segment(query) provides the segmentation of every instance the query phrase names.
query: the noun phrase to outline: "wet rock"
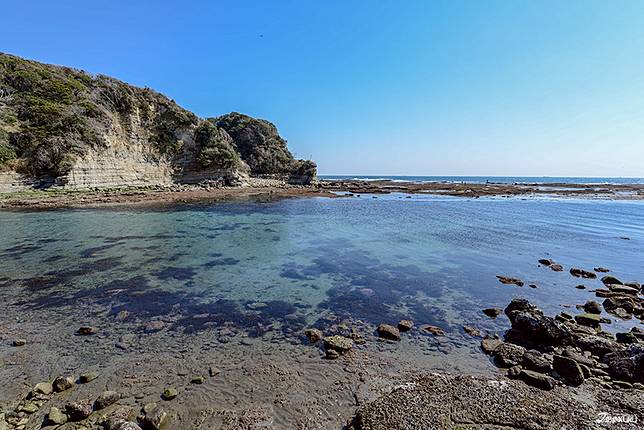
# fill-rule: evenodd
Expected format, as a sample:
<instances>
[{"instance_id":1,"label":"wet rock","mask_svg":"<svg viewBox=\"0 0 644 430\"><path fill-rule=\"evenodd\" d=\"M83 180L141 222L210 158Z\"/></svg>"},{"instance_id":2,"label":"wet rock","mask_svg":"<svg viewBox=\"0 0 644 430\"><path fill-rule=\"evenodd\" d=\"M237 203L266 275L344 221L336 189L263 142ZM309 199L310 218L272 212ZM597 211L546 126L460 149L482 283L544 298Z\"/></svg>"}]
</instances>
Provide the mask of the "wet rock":
<instances>
[{"instance_id":1,"label":"wet rock","mask_svg":"<svg viewBox=\"0 0 644 430\"><path fill-rule=\"evenodd\" d=\"M631 282L624 282L624 286L630 287L635 289L639 291L640 289L641 291L641 284L637 282L633 281L629 281Z\"/></svg>"},{"instance_id":2,"label":"wet rock","mask_svg":"<svg viewBox=\"0 0 644 430\"><path fill-rule=\"evenodd\" d=\"M584 285L579 284L581 285L576 285L575 288L578 289L582 290L586 289L586 286Z\"/></svg>"},{"instance_id":3,"label":"wet rock","mask_svg":"<svg viewBox=\"0 0 644 430\"><path fill-rule=\"evenodd\" d=\"M558 264L553 264L549 266L551 270L555 271L556 272L562 272L564 269L562 265Z\"/></svg>"},{"instance_id":4,"label":"wet rock","mask_svg":"<svg viewBox=\"0 0 644 430\"><path fill-rule=\"evenodd\" d=\"M82 336L87 336L96 334L99 330L95 327L87 326L83 326L78 329L78 334Z\"/></svg>"},{"instance_id":5,"label":"wet rock","mask_svg":"<svg viewBox=\"0 0 644 430\"><path fill-rule=\"evenodd\" d=\"M602 358L602 362L608 365L608 373L615 379L630 382L644 383L644 345L638 344L633 344L626 349L621 351L607 354Z\"/></svg>"},{"instance_id":6,"label":"wet rock","mask_svg":"<svg viewBox=\"0 0 644 430\"><path fill-rule=\"evenodd\" d=\"M573 335L569 328L564 324L552 318L544 316L542 312L537 308L524 299L515 299L506 307L505 312L512 324L512 329L506 334L506 338L510 341L523 345L550 346L563 346L571 344L573 340Z\"/></svg>"},{"instance_id":7,"label":"wet rock","mask_svg":"<svg viewBox=\"0 0 644 430\"><path fill-rule=\"evenodd\" d=\"M535 350L529 350L523 355L522 364L524 368L538 372L543 373L548 373L552 371L552 360L551 356L547 355Z\"/></svg>"},{"instance_id":8,"label":"wet rock","mask_svg":"<svg viewBox=\"0 0 644 430\"><path fill-rule=\"evenodd\" d=\"M509 343L503 343L492 351L495 362L499 367L510 367L518 365L522 363L524 354L526 350L523 347Z\"/></svg>"},{"instance_id":9,"label":"wet rock","mask_svg":"<svg viewBox=\"0 0 644 430\"><path fill-rule=\"evenodd\" d=\"M553 361L553 368L564 380L568 385L575 386L581 385L584 381L584 375L582 369L576 361L568 357L557 355L555 355Z\"/></svg>"},{"instance_id":10,"label":"wet rock","mask_svg":"<svg viewBox=\"0 0 644 430\"><path fill-rule=\"evenodd\" d=\"M94 404L95 409L98 410L103 409L117 402L120 398L120 394L114 391L104 391L96 400Z\"/></svg>"},{"instance_id":11,"label":"wet rock","mask_svg":"<svg viewBox=\"0 0 644 430\"><path fill-rule=\"evenodd\" d=\"M380 324L377 329L378 336L383 339L399 341L401 339L400 332L397 328L391 325L385 324Z\"/></svg>"},{"instance_id":12,"label":"wet rock","mask_svg":"<svg viewBox=\"0 0 644 430\"><path fill-rule=\"evenodd\" d=\"M517 278L506 277L504 276L500 276L496 275L497 279L503 284L510 285L514 285L522 287L525 283L523 281Z\"/></svg>"},{"instance_id":13,"label":"wet rock","mask_svg":"<svg viewBox=\"0 0 644 430\"><path fill-rule=\"evenodd\" d=\"M167 401L172 400L178 396L178 390L173 387L169 387L164 390L162 394L162 398Z\"/></svg>"},{"instance_id":14,"label":"wet rock","mask_svg":"<svg viewBox=\"0 0 644 430\"><path fill-rule=\"evenodd\" d=\"M56 407L51 407L47 415L47 421L46 419L47 424L54 425L60 425L64 424L69 420L66 414Z\"/></svg>"},{"instance_id":15,"label":"wet rock","mask_svg":"<svg viewBox=\"0 0 644 430\"><path fill-rule=\"evenodd\" d=\"M481 335L481 331L471 326L465 325L464 327L463 325L463 330L469 335L473 337L480 337Z\"/></svg>"},{"instance_id":16,"label":"wet rock","mask_svg":"<svg viewBox=\"0 0 644 430\"><path fill-rule=\"evenodd\" d=\"M604 300L602 304L606 311L611 312L619 308L623 309L629 313L633 313L636 308L635 300L631 297L609 297Z\"/></svg>"},{"instance_id":17,"label":"wet rock","mask_svg":"<svg viewBox=\"0 0 644 430\"><path fill-rule=\"evenodd\" d=\"M65 406L65 411L70 421L80 421L85 419L91 415L93 411L92 404L91 400L87 399L79 402L70 403Z\"/></svg>"},{"instance_id":18,"label":"wet rock","mask_svg":"<svg viewBox=\"0 0 644 430\"><path fill-rule=\"evenodd\" d=\"M483 313L489 317L494 318L498 317L503 311L499 308L487 308L483 310Z\"/></svg>"},{"instance_id":19,"label":"wet rock","mask_svg":"<svg viewBox=\"0 0 644 430\"><path fill-rule=\"evenodd\" d=\"M196 376L192 378L190 382L193 384L201 385L202 384L205 382L205 378L202 376Z\"/></svg>"},{"instance_id":20,"label":"wet rock","mask_svg":"<svg viewBox=\"0 0 644 430\"><path fill-rule=\"evenodd\" d=\"M308 328L310 329L305 330L304 334L308 339L310 343L316 343L321 340L323 336L322 332L318 329L312 328Z\"/></svg>"},{"instance_id":21,"label":"wet rock","mask_svg":"<svg viewBox=\"0 0 644 430\"><path fill-rule=\"evenodd\" d=\"M398 328L400 332L405 332L409 331L413 328L414 324L413 323L411 320L400 320L398 324Z\"/></svg>"},{"instance_id":22,"label":"wet rock","mask_svg":"<svg viewBox=\"0 0 644 430\"><path fill-rule=\"evenodd\" d=\"M492 354L503 342L501 340L497 339L490 338L486 338L481 341L481 348L484 352L488 354Z\"/></svg>"},{"instance_id":23,"label":"wet rock","mask_svg":"<svg viewBox=\"0 0 644 430\"><path fill-rule=\"evenodd\" d=\"M341 353L349 351L353 347L353 343L352 339L337 335L332 336L324 338L324 346L326 350L332 350Z\"/></svg>"},{"instance_id":24,"label":"wet rock","mask_svg":"<svg viewBox=\"0 0 644 430\"><path fill-rule=\"evenodd\" d=\"M33 387L32 393L37 394L49 395L53 392L53 388L52 383L48 382L40 382Z\"/></svg>"},{"instance_id":25,"label":"wet rock","mask_svg":"<svg viewBox=\"0 0 644 430\"><path fill-rule=\"evenodd\" d=\"M545 266L549 266L553 264L554 264L553 260L549 259L540 259L538 260L539 264L541 264Z\"/></svg>"},{"instance_id":26,"label":"wet rock","mask_svg":"<svg viewBox=\"0 0 644 430\"><path fill-rule=\"evenodd\" d=\"M167 418L167 414L162 407L153 403L151 404L146 404L143 409L143 415L140 420L144 428L149 429L156 430L160 430Z\"/></svg>"},{"instance_id":27,"label":"wet rock","mask_svg":"<svg viewBox=\"0 0 644 430\"><path fill-rule=\"evenodd\" d=\"M431 334L435 336L445 336L445 332L440 327L429 325L423 325L421 328L422 330Z\"/></svg>"},{"instance_id":28,"label":"wet rock","mask_svg":"<svg viewBox=\"0 0 644 430\"><path fill-rule=\"evenodd\" d=\"M632 327L630 332L639 339L639 340L644 341L644 330L638 327Z\"/></svg>"},{"instance_id":29,"label":"wet rock","mask_svg":"<svg viewBox=\"0 0 644 430\"><path fill-rule=\"evenodd\" d=\"M596 279L597 275L593 272L588 271L578 268L571 268L570 270L570 274L575 277L583 278L588 279Z\"/></svg>"},{"instance_id":30,"label":"wet rock","mask_svg":"<svg viewBox=\"0 0 644 430\"><path fill-rule=\"evenodd\" d=\"M596 314L586 313L584 314L576 315L575 320L578 324L594 328L600 328L601 317Z\"/></svg>"},{"instance_id":31,"label":"wet rock","mask_svg":"<svg viewBox=\"0 0 644 430\"><path fill-rule=\"evenodd\" d=\"M595 301L588 301L584 304L583 308L587 313L594 314L601 314L602 310L601 305Z\"/></svg>"},{"instance_id":32,"label":"wet rock","mask_svg":"<svg viewBox=\"0 0 644 430\"><path fill-rule=\"evenodd\" d=\"M86 372L88 373L81 374L79 377L79 382L82 383L88 383L98 378L98 373L96 372Z\"/></svg>"},{"instance_id":33,"label":"wet rock","mask_svg":"<svg viewBox=\"0 0 644 430\"><path fill-rule=\"evenodd\" d=\"M70 377L60 376L55 379L53 383L53 387L54 391L59 392L65 391L71 388L75 385L75 381L73 377Z\"/></svg>"},{"instance_id":34,"label":"wet rock","mask_svg":"<svg viewBox=\"0 0 644 430\"><path fill-rule=\"evenodd\" d=\"M580 336L576 341L576 345L585 351L589 351L593 354L599 357L603 357L606 354L620 351L624 349L622 345L605 338L597 336Z\"/></svg>"},{"instance_id":35,"label":"wet rock","mask_svg":"<svg viewBox=\"0 0 644 430\"><path fill-rule=\"evenodd\" d=\"M13 339L12 345L15 347L20 347L26 345L27 341L24 339L15 339L14 341Z\"/></svg>"},{"instance_id":36,"label":"wet rock","mask_svg":"<svg viewBox=\"0 0 644 430\"><path fill-rule=\"evenodd\" d=\"M604 285L622 285L622 283L620 280L613 276L609 275L602 277L601 280Z\"/></svg>"},{"instance_id":37,"label":"wet rock","mask_svg":"<svg viewBox=\"0 0 644 430\"><path fill-rule=\"evenodd\" d=\"M616 295L626 295L630 296L637 297L639 293L639 290L635 288L623 285L609 285L608 287L610 291Z\"/></svg>"},{"instance_id":38,"label":"wet rock","mask_svg":"<svg viewBox=\"0 0 644 430\"><path fill-rule=\"evenodd\" d=\"M594 271L598 273L606 273L610 272L610 270L606 268L601 267L597 267L593 269L595 270Z\"/></svg>"},{"instance_id":39,"label":"wet rock","mask_svg":"<svg viewBox=\"0 0 644 430\"><path fill-rule=\"evenodd\" d=\"M529 287L535 289L539 287L535 284L529 284Z\"/></svg>"},{"instance_id":40,"label":"wet rock","mask_svg":"<svg viewBox=\"0 0 644 430\"><path fill-rule=\"evenodd\" d=\"M555 384L555 380L551 377L542 373L530 370L524 369L519 373L519 378L527 384L540 389L545 390L550 390L554 388Z\"/></svg>"}]
</instances>

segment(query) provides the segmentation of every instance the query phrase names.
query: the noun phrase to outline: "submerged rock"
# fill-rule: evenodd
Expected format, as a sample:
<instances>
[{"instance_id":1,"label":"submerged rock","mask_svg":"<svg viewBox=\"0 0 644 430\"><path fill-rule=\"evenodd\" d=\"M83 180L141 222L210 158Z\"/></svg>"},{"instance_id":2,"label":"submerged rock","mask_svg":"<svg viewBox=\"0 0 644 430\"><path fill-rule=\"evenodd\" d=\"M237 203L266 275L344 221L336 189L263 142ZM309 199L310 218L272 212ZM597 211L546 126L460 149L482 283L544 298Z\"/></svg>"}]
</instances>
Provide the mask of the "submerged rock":
<instances>
[{"instance_id":1,"label":"submerged rock","mask_svg":"<svg viewBox=\"0 0 644 430\"><path fill-rule=\"evenodd\" d=\"M570 270L570 274L575 277L578 277L588 279L596 279L597 275L593 272L588 271L578 268L571 268Z\"/></svg>"},{"instance_id":2,"label":"submerged rock","mask_svg":"<svg viewBox=\"0 0 644 430\"><path fill-rule=\"evenodd\" d=\"M602 267L597 267L593 269L595 270L593 271L600 273L606 273L610 272L610 270L606 268Z\"/></svg>"},{"instance_id":3,"label":"submerged rock","mask_svg":"<svg viewBox=\"0 0 644 430\"><path fill-rule=\"evenodd\" d=\"M545 266L549 266L553 264L554 264L553 260L549 259L539 259L538 262L543 265Z\"/></svg>"},{"instance_id":4,"label":"submerged rock","mask_svg":"<svg viewBox=\"0 0 644 430\"><path fill-rule=\"evenodd\" d=\"M385 324L380 324L377 329L378 336L381 338L391 340L398 341L401 339L400 332L397 328L391 325Z\"/></svg>"},{"instance_id":5,"label":"submerged rock","mask_svg":"<svg viewBox=\"0 0 644 430\"><path fill-rule=\"evenodd\" d=\"M549 266L551 270L555 271L556 272L562 272L564 269L562 265L558 264L553 264Z\"/></svg>"},{"instance_id":6,"label":"submerged rock","mask_svg":"<svg viewBox=\"0 0 644 430\"><path fill-rule=\"evenodd\" d=\"M503 284L510 285L514 285L522 287L525 283L523 281L517 278L514 278L496 275L497 279Z\"/></svg>"},{"instance_id":7,"label":"submerged rock","mask_svg":"<svg viewBox=\"0 0 644 430\"><path fill-rule=\"evenodd\" d=\"M496 318L497 317L503 312L502 309L498 308L485 308L487 309L483 309L483 313L488 316L492 318Z\"/></svg>"},{"instance_id":8,"label":"submerged rock","mask_svg":"<svg viewBox=\"0 0 644 430\"><path fill-rule=\"evenodd\" d=\"M421 327L422 330L434 335L435 336L445 336L445 332L440 327L429 325L425 325Z\"/></svg>"},{"instance_id":9,"label":"submerged rock","mask_svg":"<svg viewBox=\"0 0 644 430\"><path fill-rule=\"evenodd\" d=\"M481 331L471 326L465 325L464 327L463 325L463 330L469 335L473 337L481 337Z\"/></svg>"}]
</instances>

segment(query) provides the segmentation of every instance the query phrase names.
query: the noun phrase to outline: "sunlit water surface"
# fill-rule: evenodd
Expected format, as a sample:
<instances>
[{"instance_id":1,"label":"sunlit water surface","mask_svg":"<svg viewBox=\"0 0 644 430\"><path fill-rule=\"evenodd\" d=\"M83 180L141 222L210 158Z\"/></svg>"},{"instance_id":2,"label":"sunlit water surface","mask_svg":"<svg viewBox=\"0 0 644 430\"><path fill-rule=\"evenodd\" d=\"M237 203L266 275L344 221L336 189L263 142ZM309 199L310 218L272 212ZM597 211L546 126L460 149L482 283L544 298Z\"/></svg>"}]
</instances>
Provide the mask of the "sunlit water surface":
<instances>
[{"instance_id":1,"label":"sunlit water surface","mask_svg":"<svg viewBox=\"0 0 644 430\"><path fill-rule=\"evenodd\" d=\"M103 304L113 314L126 310L137 317L153 317L180 310L186 317L176 323L184 330L195 331L226 320L246 329L251 336L261 336L268 323L293 331L341 318L359 319L370 323L395 322L402 318L440 326L449 333L464 325L486 320L480 309L492 306L504 307L513 297L521 296L532 300L550 314L561 311L564 304L573 305L594 298L593 291L601 282L575 279L567 271L572 265L590 270L598 266L608 267L623 280L644 279L644 204L636 202L591 201L533 199L467 199L393 194L347 198L312 198L259 202L240 202L137 208L84 209L26 212L0 212L0 286L5 294L20 293L19 305L28 310L79 306L87 302ZM567 268L559 274L537 264L538 258L550 257ZM522 278L526 284L523 288L499 284L495 274ZM631 327L635 322L614 321L609 331ZM587 290L575 289L577 284L586 284Z\"/></svg>"}]
</instances>

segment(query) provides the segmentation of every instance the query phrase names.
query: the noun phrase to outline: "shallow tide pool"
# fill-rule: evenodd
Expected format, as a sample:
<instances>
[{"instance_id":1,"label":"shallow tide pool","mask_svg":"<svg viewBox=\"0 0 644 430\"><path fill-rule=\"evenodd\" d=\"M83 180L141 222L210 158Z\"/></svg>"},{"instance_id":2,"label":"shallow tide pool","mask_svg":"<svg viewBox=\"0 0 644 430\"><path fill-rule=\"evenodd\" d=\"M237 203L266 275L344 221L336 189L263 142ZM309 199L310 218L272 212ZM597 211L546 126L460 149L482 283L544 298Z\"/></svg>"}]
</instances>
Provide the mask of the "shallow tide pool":
<instances>
[{"instance_id":1,"label":"shallow tide pool","mask_svg":"<svg viewBox=\"0 0 644 430\"><path fill-rule=\"evenodd\" d=\"M136 318L151 318L178 312L184 317L175 322L175 328L192 332L230 321L256 338L264 335L268 328L291 332L310 326L322 327L345 317L374 324L408 318L419 324L433 324L449 332L458 331L463 324L478 324L492 329L503 327L503 321L489 321L480 309L493 306L503 307L515 296L527 297L550 315L580 303L595 298L592 290L601 286L600 281L575 279L567 272L572 265L589 270L602 265L624 280L644 280L644 206L641 202L529 199L471 199L393 194L344 198L309 198L259 202L239 202L153 207L0 212L0 297L28 310L77 308L85 304L104 306L113 316L124 310ZM551 258L567 269L558 274L537 264L538 258ZM499 284L496 274L521 278L527 285L520 287ZM616 321L605 329L616 330L634 326L634 321ZM586 290L574 288L584 283Z\"/></svg>"}]
</instances>

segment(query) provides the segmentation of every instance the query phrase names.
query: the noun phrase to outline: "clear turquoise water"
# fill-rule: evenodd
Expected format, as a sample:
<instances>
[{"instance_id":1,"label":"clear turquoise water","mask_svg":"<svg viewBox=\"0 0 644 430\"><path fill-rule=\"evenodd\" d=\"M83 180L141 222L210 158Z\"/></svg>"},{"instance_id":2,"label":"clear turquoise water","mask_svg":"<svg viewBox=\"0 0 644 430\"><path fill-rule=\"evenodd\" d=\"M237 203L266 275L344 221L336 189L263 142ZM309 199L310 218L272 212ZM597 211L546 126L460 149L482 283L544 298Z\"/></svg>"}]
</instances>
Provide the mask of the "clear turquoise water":
<instances>
[{"instance_id":1,"label":"clear turquoise water","mask_svg":"<svg viewBox=\"0 0 644 430\"><path fill-rule=\"evenodd\" d=\"M644 280L644 204L637 202L591 201L533 199L469 199L391 194L338 199L312 198L259 202L240 202L168 206L153 208L83 209L27 212L0 212L0 301L27 309L78 309L86 305L102 305L111 315L127 309L134 318L142 319L179 311L185 317L175 324L177 329L200 330L211 324L231 321L259 337L269 323L290 331L311 325L323 326L336 318L360 319L370 323L395 322L402 317L456 331L465 323L503 327L506 321L490 322L479 310L491 306L504 307L513 297L522 296L532 300L550 314L563 310L561 304L579 304L595 297L591 290L600 286L599 281L580 281L566 272L572 265L588 269L603 265L625 280ZM556 273L537 265L538 258L550 257L567 267L565 272ZM527 283L523 288L499 284L494 275L520 277ZM619 330L636 323L615 321L608 329ZM588 290L573 288L583 282Z\"/></svg>"}]
</instances>

